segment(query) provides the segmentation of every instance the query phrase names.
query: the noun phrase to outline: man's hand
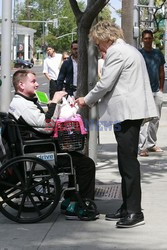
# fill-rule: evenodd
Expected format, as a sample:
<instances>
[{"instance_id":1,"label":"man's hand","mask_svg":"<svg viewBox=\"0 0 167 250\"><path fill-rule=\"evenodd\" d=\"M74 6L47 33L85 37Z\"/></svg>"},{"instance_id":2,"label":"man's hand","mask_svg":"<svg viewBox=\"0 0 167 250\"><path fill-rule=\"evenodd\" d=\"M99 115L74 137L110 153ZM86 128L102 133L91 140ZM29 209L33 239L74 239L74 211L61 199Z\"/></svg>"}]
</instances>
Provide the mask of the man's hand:
<instances>
[{"instance_id":1,"label":"man's hand","mask_svg":"<svg viewBox=\"0 0 167 250\"><path fill-rule=\"evenodd\" d=\"M51 99L51 103L59 103L57 102L61 101L62 97L63 97L68 94L67 92L63 91L57 91L59 92L55 92L55 93L52 100Z\"/></svg>"},{"instance_id":2,"label":"man's hand","mask_svg":"<svg viewBox=\"0 0 167 250\"><path fill-rule=\"evenodd\" d=\"M81 97L75 100L75 105L77 103L80 108L84 107L85 105L86 107L86 104L84 100L84 97Z\"/></svg>"}]
</instances>

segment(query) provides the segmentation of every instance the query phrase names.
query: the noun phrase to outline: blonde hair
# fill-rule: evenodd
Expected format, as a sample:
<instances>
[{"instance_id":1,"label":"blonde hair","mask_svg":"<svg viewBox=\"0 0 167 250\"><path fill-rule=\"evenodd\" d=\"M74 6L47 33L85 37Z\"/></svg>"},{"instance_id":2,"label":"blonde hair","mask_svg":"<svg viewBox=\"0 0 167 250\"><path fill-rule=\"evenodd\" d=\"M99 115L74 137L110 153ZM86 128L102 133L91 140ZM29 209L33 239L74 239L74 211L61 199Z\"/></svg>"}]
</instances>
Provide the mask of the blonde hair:
<instances>
[{"instance_id":1,"label":"blonde hair","mask_svg":"<svg viewBox=\"0 0 167 250\"><path fill-rule=\"evenodd\" d=\"M92 27L89 34L89 38L95 42L99 41L103 41L107 42L108 41L112 41L113 44L118 38L124 39L124 37L122 29L118 26L110 21L106 20L102 20L104 21L99 21L96 25Z\"/></svg>"},{"instance_id":2,"label":"blonde hair","mask_svg":"<svg viewBox=\"0 0 167 250\"><path fill-rule=\"evenodd\" d=\"M69 58L69 53L66 51L65 50L62 54L62 61L67 60L65 59Z\"/></svg>"}]
</instances>

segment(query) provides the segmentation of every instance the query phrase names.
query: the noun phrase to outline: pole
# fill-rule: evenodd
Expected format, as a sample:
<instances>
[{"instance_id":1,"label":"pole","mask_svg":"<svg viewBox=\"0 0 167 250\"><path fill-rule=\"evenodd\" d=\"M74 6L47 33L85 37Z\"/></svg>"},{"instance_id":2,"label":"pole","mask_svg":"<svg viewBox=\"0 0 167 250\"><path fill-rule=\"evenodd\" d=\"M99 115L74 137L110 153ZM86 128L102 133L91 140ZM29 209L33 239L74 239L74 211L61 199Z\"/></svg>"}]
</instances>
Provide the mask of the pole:
<instances>
[{"instance_id":1,"label":"pole","mask_svg":"<svg viewBox=\"0 0 167 250\"><path fill-rule=\"evenodd\" d=\"M0 88L0 92L1 96L0 101L0 110L3 112L7 112L8 110L11 99L11 81L10 77L11 73L11 43L12 23L12 0L7 0L9 1L2 1L2 35L1 56L1 71L2 85Z\"/></svg>"},{"instance_id":2,"label":"pole","mask_svg":"<svg viewBox=\"0 0 167 250\"><path fill-rule=\"evenodd\" d=\"M13 49L12 54L12 58L13 62L15 58L15 38L16 34L15 36L15 31L16 19L15 21L16 17L16 10L15 12L16 8L16 0L14 0L13 7L13 25L12 29L13 27L12 40L12 49Z\"/></svg>"},{"instance_id":3,"label":"pole","mask_svg":"<svg viewBox=\"0 0 167 250\"><path fill-rule=\"evenodd\" d=\"M134 8L133 23L133 33L134 45L137 49L139 46L139 42L140 32L139 17L139 9L137 5L138 5L138 0L134 0Z\"/></svg>"},{"instance_id":4,"label":"pole","mask_svg":"<svg viewBox=\"0 0 167 250\"><path fill-rule=\"evenodd\" d=\"M134 1L132 0L123 0L122 3L122 16L121 25L124 33L125 41L130 44L133 45L134 41L133 40L133 11Z\"/></svg>"},{"instance_id":5,"label":"pole","mask_svg":"<svg viewBox=\"0 0 167 250\"><path fill-rule=\"evenodd\" d=\"M43 11L43 37L42 41L43 39L42 44L43 42L42 49L43 47L42 52L43 50L42 57L42 66L44 64L44 60L45 58L44 54L45 50L45 28L44 15L44 9Z\"/></svg>"},{"instance_id":6,"label":"pole","mask_svg":"<svg viewBox=\"0 0 167 250\"><path fill-rule=\"evenodd\" d=\"M149 0L149 17L150 29L153 30L154 28L153 16L153 12L154 0Z\"/></svg>"},{"instance_id":7,"label":"pole","mask_svg":"<svg viewBox=\"0 0 167 250\"><path fill-rule=\"evenodd\" d=\"M98 129L99 129L97 125L98 124L97 117L97 106L95 105L90 109L89 116L89 122L88 120L89 126L89 157L93 159L96 164L97 161L97 145ZM95 50L95 47L92 42L89 42L88 53L88 84L89 82L88 91L89 91L93 88L97 81L97 50Z\"/></svg>"},{"instance_id":8,"label":"pole","mask_svg":"<svg viewBox=\"0 0 167 250\"><path fill-rule=\"evenodd\" d=\"M165 60L167 63L167 0L165 3L165 18L166 16L165 21L165 32L164 36L165 44Z\"/></svg>"}]
</instances>

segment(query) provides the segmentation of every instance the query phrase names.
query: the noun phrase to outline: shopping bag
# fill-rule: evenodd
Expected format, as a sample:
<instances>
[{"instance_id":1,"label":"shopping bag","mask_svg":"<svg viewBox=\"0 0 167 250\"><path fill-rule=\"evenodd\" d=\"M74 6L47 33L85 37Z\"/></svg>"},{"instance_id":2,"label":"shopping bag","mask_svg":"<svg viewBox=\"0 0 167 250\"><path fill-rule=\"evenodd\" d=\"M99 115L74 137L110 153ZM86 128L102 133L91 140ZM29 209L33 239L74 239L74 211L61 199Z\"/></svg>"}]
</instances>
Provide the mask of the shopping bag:
<instances>
[{"instance_id":1,"label":"shopping bag","mask_svg":"<svg viewBox=\"0 0 167 250\"><path fill-rule=\"evenodd\" d=\"M54 118L59 119L57 118L62 118L66 120L68 120L72 118L73 117L75 117L79 108L77 104L74 104L75 100L75 98L70 96L68 96L67 100L64 96L62 99L62 102L57 104L54 116Z\"/></svg>"}]
</instances>

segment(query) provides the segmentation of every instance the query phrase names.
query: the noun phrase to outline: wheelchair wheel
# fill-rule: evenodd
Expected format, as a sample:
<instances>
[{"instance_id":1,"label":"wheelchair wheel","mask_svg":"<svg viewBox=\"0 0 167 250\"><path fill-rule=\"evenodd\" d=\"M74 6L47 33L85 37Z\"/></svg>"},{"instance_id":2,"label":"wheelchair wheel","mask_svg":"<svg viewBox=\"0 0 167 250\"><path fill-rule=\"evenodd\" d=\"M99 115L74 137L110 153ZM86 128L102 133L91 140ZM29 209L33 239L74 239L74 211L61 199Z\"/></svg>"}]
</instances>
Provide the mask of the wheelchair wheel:
<instances>
[{"instance_id":1,"label":"wheelchair wheel","mask_svg":"<svg viewBox=\"0 0 167 250\"><path fill-rule=\"evenodd\" d=\"M77 210L77 214L80 220L87 221L95 220L97 215L97 207L96 205L92 200L88 199L83 199L80 203L79 201L79 205ZM81 215L80 210L82 207L83 212ZM85 217L84 215L85 213Z\"/></svg>"},{"instance_id":2,"label":"wheelchair wheel","mask_svg":"<svg viewBox=\"0 0 167 250\"><path fill-rule=\"evenodd\" d=\"M0 172L0 196L3 198L0 202L0 211L9 219L19 223L34 223L42 220L49 216L53 211L56 207L59 201L60 197L61 189L59 176L57 175L55 171L49 163L38 158L34 157L28 157L20 156L13 159L7 162L1 167Z\"/></svg>"}]
</instances>

